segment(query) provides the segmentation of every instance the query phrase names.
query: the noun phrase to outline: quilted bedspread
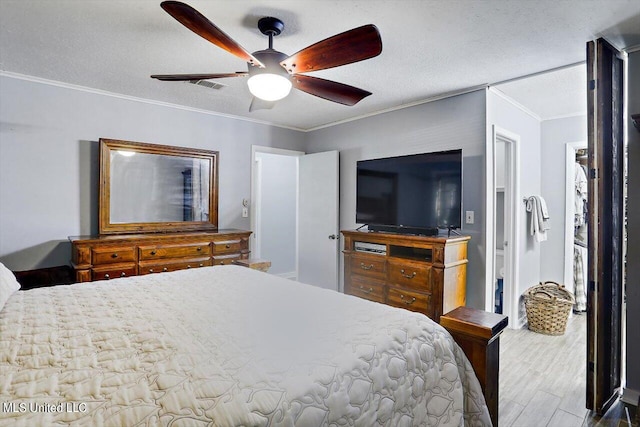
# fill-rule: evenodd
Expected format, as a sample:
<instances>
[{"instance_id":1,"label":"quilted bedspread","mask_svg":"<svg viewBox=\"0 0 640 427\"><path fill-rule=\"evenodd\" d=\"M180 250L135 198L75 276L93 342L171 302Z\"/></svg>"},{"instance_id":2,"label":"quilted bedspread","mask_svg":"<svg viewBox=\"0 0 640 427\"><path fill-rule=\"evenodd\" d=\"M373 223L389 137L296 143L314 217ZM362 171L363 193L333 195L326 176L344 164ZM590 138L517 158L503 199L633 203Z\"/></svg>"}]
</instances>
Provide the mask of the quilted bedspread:
<instances>
[{"instance_id":1,"label":"quilted bedspread","mask_svg":"<svg viewBox=\"0 0 640 427\"><path fill-rule=\"evenodd\" d=\"M37 289L14 293L0 313L0 425L183 426L471 426L491 424L480 386L466 357L445 330L424 316L236 266L217 266L108 281Z\"/></svg>"}]
</instances>

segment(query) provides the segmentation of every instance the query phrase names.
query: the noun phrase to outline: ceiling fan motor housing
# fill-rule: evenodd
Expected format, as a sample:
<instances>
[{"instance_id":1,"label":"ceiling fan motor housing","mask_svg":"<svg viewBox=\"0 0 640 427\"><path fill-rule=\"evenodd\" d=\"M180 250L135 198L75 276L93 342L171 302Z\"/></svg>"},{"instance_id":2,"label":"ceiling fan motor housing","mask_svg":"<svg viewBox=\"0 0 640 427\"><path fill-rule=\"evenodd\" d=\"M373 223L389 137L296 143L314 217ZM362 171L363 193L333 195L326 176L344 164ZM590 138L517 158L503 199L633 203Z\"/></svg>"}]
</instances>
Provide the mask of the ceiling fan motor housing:
<instances>
[{"instance_id":1,"label":"ceiling fan motor housing","mask_svg":"<svg viewBox=\"0 0 640 427\"><path fill-rule=\"evenodd\" d=\"M281 75L289 80L290 76L289 74L279 63L288 57L288 55L273 49L267 49L254 52L251 54L265 65L264 69L248 64L248 71L250 76L267 73Z\"/></svg>"},{"instance_id":2,"label":"ceiling fan motor housing","mask_svg":"<svg viewBox=\"0 0 640 427\"><path fill-rule=\"evenodd\" d=\"M277 36L283 31L284 27L284 23L280 19L273 17L262 17L258 22L258 27L262 34L269 35Z\"/></svg>"}]
</instances>

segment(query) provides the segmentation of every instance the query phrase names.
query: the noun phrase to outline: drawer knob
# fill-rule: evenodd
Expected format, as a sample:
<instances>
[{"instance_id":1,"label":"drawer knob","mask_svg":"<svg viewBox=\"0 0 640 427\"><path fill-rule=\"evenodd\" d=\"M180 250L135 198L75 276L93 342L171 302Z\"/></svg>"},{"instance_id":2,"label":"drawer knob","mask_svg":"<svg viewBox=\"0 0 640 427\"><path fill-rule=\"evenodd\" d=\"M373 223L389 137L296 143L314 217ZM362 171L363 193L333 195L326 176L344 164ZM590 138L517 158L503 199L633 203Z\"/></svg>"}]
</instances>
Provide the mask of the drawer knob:
<instances>
[{"instance_id":1,"label":"drawer knob","mask_svg":"<svg viewBox=\"0 0 640 427\"><path fill-rule=\"evenodd\" d=\"M187 265L187 269L190 269L191 267L191 265Z\"/></svg>"},{"instance_id":2,"label":"drawer knob","mask_svg":"<svg viewBox=\"0 0 640 427\"><path fill-rule=\"evenodd\" d=\"M226 248L230 248L230 244L226 244L225 246Z\"/></svg>"},{"instance_id":3,"label":"drawer knob","mask_svg":"<svg viewBox=\"0 0 640 427\"><path fill-rule=\"evenodd\" d=\"M123 277L127 276L125 275L127 274L123 271L124 272L121 272L120 276Z\"/></svg>"},{"instance_id":4,"label":"drawer knob","mask_svg":"<svg viewBox=\"0 0 640 427\"><path fill-rule=\"evenodd\" d=\"M205 264L201 263L200 262L199 267L203 267L204 265Z\"/></svg>"},{"instance_id":5,"label":"drawer knob","mask_svg":"<svg viewBox=\"0 0 640 427\"><path fill-rule=\"evenodd\" d=\"M373 288L370 287L368 290L366 289L361 285L359 287L364 293L369 294L373 292Z\"/></svg>"},{"instance_id":6,"label":"drawer knob","mask_svg":"<svg viewBox=\"0 0 640 427\"><path fill-rule=\"evenodd\" d=\"M404 303L408 305L413 304L416 300L416 298L414 297L411 298L411 300L406 299L405 301L405 296L401 294L400 297L403 301Z\"/></svg>"},{"instance_id":7,"label":"drawer knob","mask_svg":"<svg viewBox=\"0 0 640 427\"><path fill-rule=\"evenodd\" d=\"M360 264L360 267L364 270L371 270L374 266L373 264L367 265L369 266L365 265L362 261Z\"/></svg>"},{"instance_id":8,"label":"drawer knob","mask_svg":"<svg viewBox=\"0 0 640 427\"><path fill-rule=\"evenodd\" d=\"M168 271L167 267L164 267L163 270L163 272L167 272Z\"/></svg>"},{"instance_id":9,"label":"drawer knob","mask_svg":"<svg viewBox=\"0 0 640 427\"><path fill-rule=\"evenodd\" d=\"M402 276L408 279L413 279L415 277L417 273L415 271L411 274L406 274L404 269L400 269L402 270L400 272Z\"/></svg>"},{"instance_id":10,"label":"drawer knob","mask_svg":"<svg viewBox=\"0 0 640 427\"><path fill-rule=\"evenodd\" d=\"M155 251L157 250L153 250L149 253L153 256L156 255L157 252Z\"/></svg>"},{"instance_id":11,"label":"drawer knob","mask_svg":"<svg viewBox=\"0 0 640 427\"><path fill-rule=\"evenodd\" d=\"M112 258L118 258L118 254L116 253L114 253L110 256L112 256Z\"/></svg>"},{"instance_id":12,"label":"drawer knob","mask_svg":"<svg viewBox=\"0 0 640 427\"><path fill-rule=\"evenodd\" d=\"M202 248L201 247L197 247L196 251L197 250L198 251L202 251Z\"/></svg>"},{"instance_id":13,"label":"drawer knob","mask_svg":"<svg viewBox=\"0 0 640 427\"><path fill-rule=\"evenodd\" d=\"M153 269L149 269L149 272L152 273L155 271Z\"/></svg>"},{"instance_id":14,"label":"drawer knob","mask_svg":"<svg viewBox=\"0 0 640 427\"><path fill-rule=\"evenodd\" d=\"M108 273L104 275L104 278L108 280L109 278L110 280L110 276Z\"/></svg>"}]
</instances>

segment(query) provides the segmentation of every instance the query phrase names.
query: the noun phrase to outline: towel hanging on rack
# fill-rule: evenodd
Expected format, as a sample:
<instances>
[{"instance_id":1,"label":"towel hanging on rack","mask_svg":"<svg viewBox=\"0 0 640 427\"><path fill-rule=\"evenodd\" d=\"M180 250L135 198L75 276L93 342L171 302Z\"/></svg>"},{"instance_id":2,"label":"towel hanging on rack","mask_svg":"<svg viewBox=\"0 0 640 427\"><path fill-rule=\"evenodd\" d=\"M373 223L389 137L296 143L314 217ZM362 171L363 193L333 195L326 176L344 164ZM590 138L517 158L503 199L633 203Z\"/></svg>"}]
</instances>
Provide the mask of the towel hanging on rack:
<instances>
[{"instance_id":1,"label":"towel hanging on rack","mask_svg":"<svg viewBox=\"0 0 640 427\"><path fill-rule=\"evenodd\" d=\"M547 231L550 227L548 222L549 218L548 211L544 197L535 195L537 196L531 196L525 199L527 212L531 212L530 225L530 234L535 238L537 242L547 241Z\"/></svg>"}]
</instances>

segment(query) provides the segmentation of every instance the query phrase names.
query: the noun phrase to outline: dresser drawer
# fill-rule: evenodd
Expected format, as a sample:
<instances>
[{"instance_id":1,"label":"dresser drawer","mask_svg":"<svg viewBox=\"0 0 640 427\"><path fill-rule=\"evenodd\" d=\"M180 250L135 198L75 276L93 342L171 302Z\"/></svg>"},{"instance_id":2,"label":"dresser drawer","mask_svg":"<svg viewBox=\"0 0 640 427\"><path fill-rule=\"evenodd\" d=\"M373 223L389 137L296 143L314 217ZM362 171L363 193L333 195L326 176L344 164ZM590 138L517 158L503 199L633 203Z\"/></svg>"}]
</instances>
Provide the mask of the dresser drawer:
<instances>
[{"instance_id":1,"label":"dresser drawer","mask_svg":"<svg viewBox=\"0 0 640 427\"><path fill-rule=\"evenodd\" d=\"M147 261L145 262L140 262L139 267L138 274L141 275L180 270L203 267L212 265L212 262L210 258L202 258L198 259L192 259L167 262L160 262L156 263Z\"/></svg>"},{"instance_id":2,"label":"dresser drawer","mask_svg":"<svg viewBox=\"0 0 640 427\"><path fill-rule=\"evenodd\" d=\"M427 265L410 263L400 263L390 262L388 267L389 271L389 280L392 285L396 285L403 288L407 288L411 290L415 290L432 294L431 266Z\"/></svg>"},{"instance_id":3,"label":"dresser drawer","mask_svg":"<svg viewBox=\"0 0 640 427\"><path fill-rule=\"evenodd\" d=\"M93 266L98 266L103 264L107 264L129 262L135 262L135 247L96 247L91 249L92 256L91 257Z\"/></svg>"},{"instance_id":4,"label":"dresser drawer","mask_svg":"<svg viewBox=\"0 0 640 427\"><path fill-rule=\"evenodd\" d=\"M384 303L385 298L384 291L384 283L379 283L372 280L360 280L356 278L353 278L350 285L347 290L347 293L358 297L377 302Z\"/></svg>"},{"instance_id":5,"label":"dresser drawer","mask_svg":"<svg viewBox=\"0 0 640 427\"><path fill-rule=\"evenodd\" d=\"M241 240L237 240L215 241L213 243L213 254L225 254L229 253L240 252L242 248Z\"/></svg>"},{"instance_id":6,"label":"dresser drawer","mask_svg":"<svg viewBox=\"0 0 640 427\"><path fill-rule=\"evenodd\" d=\"M399 288L389 287L387 299L387 304L393 306L423 313L430 317L433 317L433 309L431 305L431 296L426 294L421 293Z\"/></svg>"},{"instance_id":7,"label":"dresser drawer","mask_svg":"<svg viewBox=\"0 0 640 427\"><path fill-rule=\"evenodd\" d=\"M123 277L136 276L136 264L130 263L126 263L128 264L112 265L104 267L97 267L91 269L91 276L93 281L100 280L106 280L118 278Z\"/></svg>"},{"instance_id":8,"label":"dresser drawer","mask_svg":"<svg viewBox=\"0 0 640 427\"><path fill-rule=\"evenodd\" d=\"M242 255L239 253L235 253L237 254L221 255L216 255L212 257L213 259L213 265L227 265L232 264L237 260L241 259Z\"/></svg>"},{"instance_id":9,"label":"dresser drawer","mask_svg":"<svg viewBox=\"0 0 640 427\"><path fill-rule=\"evenodd\" d=\"M355 256L351 255L351 273L355 275L377 278L382 280L386 279L386 261L385 257L379 256Z\"/></svg>"},{"instance_id":10,"label":"dresser drawer","mask_svg":"<svg viewBox=\"0 0 640 427\"><path fill-rule=\"evenodd\" d=\"M204 242L200 243L178 244L167 245L139 246L138 251L140 260L148 260L172 258L179 258L196 257L209 256L211 253L211 248L209 242Z\"/></svg>"}]
</instances>

